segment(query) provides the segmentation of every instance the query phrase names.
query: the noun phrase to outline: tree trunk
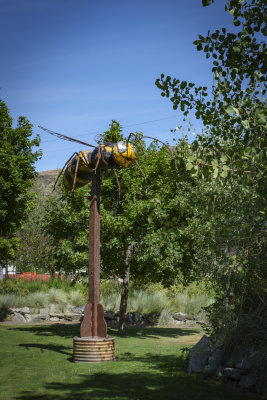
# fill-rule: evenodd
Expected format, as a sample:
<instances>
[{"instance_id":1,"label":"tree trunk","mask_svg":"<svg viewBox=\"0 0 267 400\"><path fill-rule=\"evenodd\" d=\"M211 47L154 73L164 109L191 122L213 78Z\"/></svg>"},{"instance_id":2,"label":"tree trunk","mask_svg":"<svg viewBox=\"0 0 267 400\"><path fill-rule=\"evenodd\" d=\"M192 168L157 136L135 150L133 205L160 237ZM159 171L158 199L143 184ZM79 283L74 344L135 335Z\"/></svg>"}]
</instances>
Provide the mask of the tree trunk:
<instances>
[{"instance_id":1,"label":"tree trunk","mask_svg":"<svg viewBox=\"0 0 267 400\"><path fill-rule=\"evenodd\" d=\"M126 253L126 257L125 261L126 269L125 275L123 281L122 288L120 305L119 320L119 325L118 334L122 335L126 335L126 321L127 311L128 295L129 291L130 269L130 263L133 251L137 243L136 242L132 242L129 246Z\"/></svg>"},{"instance_id":2,"label":"tree trunk","mask_svg":"<svg viewBox=\"0 0 267 400\"><path fill-rule=\"evenodd\" d=\"M129 289L130 269L130 265L126 270L125 276L123 280L122 288L120 305L119 318L119 328L118 333L121 335L126 335L126 321L127 311L128 293Z\"/></svg>"}]
</instances>

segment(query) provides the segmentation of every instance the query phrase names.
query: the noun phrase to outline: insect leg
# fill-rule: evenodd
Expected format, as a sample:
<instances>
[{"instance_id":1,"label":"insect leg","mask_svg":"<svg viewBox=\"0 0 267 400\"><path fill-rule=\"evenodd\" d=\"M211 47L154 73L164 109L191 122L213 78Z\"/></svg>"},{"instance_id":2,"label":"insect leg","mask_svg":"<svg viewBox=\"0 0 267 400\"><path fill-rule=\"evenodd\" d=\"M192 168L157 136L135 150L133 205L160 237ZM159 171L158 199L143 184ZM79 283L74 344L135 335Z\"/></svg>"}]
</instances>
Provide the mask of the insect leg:
<instances>
[{"instance_id":1,"label":"insect leg","mask_svg":"<svg viewBox=\"0 0 267 400\"><path fill-rule=\"evenodd\" d=\"M118 188L118 193L119 191L118 195L119 201L120 203L121 195L121 190L119 181L117 172L113 169L113 172L116 179L116 181Z\"/></svg>"},{"instance_id":2,"label":"insect leg","mask_svg":"<svg viewBox=\"0 0 267 400\"><path fill-rule=\"evenodd\" d=\"M108 163L104 158L103 149L101 146L100 149L101 157L103 161L107 166L108 164Z\"/></svg>"},{"instance_id":3,"label":"insect leg","mask_svg":"<svg viewBox=\"0 0 267 400\"><path fill-rule=\"evenodd\" d=\"M95 173L96 171L100 161L101 153L101 147L99 144L98 149L97 159L98 157L97 162L95 168L93 170Z\"/></svg>"},{"instance_id":4,"label":"insect leg","mask_svg":"<svg viewBox=\"0 0 267 400\"><path fill-rule=\"evenodd\" d=\"M66 166L76 153L77 156L79 154L76 152L74 152L64 165L59 174L58 175L53 187L53 190L55 190L56 185L65 168Z\"/></svg>"},{"instance_id":5,"label":"insect leg","mask_svg":"<svg viewBox=\"0 0 267 400\"><path fill-rule=\"evenodd\" d=\"M134 160L139 169L139 170L141 173L144 179L146 186L147 184L147 182L146 177L140 165L137 160Z\"/></svg>"},{"instance_id":6,"label":"insect leg","mask_svg":"<svg viewBox=\"0 0 267 400\"><path fill-rule=\"evenodd\" d=\"M70 196L72 196L73 193L75 188L76 183L77 175L79 164L81 157L79 152L77 162L75 167L75 171L73 184Z\"/></svg>"}]
</instances>

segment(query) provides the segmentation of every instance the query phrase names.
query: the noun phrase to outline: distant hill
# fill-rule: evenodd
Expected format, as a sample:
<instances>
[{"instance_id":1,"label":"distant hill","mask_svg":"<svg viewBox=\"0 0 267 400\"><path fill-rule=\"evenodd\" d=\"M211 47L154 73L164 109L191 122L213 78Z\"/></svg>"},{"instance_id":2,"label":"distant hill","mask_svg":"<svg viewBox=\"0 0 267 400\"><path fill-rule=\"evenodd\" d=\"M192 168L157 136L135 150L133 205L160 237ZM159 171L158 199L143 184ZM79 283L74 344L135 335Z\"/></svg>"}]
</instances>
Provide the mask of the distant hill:
<instances>
[{"instance_id":1,"label":"distant hill","mask_svg":"<svg viewBox=\"0 0 267 400\"><path fill-rule=\"evenodd\" d=\"M57 170L51 170L39 172L35 183L35 187L37 188L38 192L40 192L44 194L48 194L52 192L55 181L60 171L60 169L55 169Z\"/></svg>"}]
</instances>

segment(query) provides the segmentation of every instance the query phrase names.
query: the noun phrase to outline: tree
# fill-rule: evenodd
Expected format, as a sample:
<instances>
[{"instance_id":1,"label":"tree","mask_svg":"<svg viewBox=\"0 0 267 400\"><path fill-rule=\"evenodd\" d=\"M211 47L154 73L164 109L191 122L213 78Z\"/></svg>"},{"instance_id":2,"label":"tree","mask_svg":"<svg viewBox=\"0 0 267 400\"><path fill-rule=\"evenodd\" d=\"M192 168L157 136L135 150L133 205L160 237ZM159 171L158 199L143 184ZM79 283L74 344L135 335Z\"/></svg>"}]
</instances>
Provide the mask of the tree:
<instances>
[{"instance_id":1,"label":"tree","mask_svg":"<svg viewBox=\"0 0 267 400\"><path fill-rule=\"evenodd\" d=\"M217 300L210 310L210 319L215 333L220 334L225 341L230 332L234 332L242 327L244 340L252 340L263 341L252 328L254 323L263 323L259 316L266 316L266 279L264 263L264 253L266 246L266 102L264 97L266 93L265 77L266 73L266 65L264 61L266 54L266 45L262 39L267 34L264 18L266 11L266 3L255 0L229 0L226 5L226 11L232 15L236 33L230 33L224 28L215 31L204 36L200 35L194 43L198 51L203 51L207 58L213 58L212 71L215 83L210 93L207 86L197 86L193 83L163 75L155 82L164 97L170 97L174 109L180 108L186 118L190 111L203 122L203 131L190 146L194 153L185 158L186 167L191 175L203 180L211 190L206 202L199 210L203 219L210 218L211 228L205 238L213 255L210 259L210 273L215 279L217 290ZM245 323L250 313L250 326ZM209 5L211 1L203 1L203 5ZM212 240L212 236L216 236L216 241Z\"/></svg>"},{"instance_id":2,"label":"tree","mask_svg":"<svg viewBox=\"0 0 267 400\"><path fill-rule=\"evenodd\" d=\"M41 156L41 152L33 149L39 146L40 141L38 136L31 138L32 134L32 126L25 117L19 117L16 129L12 127L12 120L6 105L1 99L0 104L0 140L1 144L0 149L0 227L0 264L5 265L14 258L16 248L18 241L16 234L26 219L29 211L34 205L34 194L30 190L36 175L35 173L34 164Z\"/></svg>"}]
</instances>

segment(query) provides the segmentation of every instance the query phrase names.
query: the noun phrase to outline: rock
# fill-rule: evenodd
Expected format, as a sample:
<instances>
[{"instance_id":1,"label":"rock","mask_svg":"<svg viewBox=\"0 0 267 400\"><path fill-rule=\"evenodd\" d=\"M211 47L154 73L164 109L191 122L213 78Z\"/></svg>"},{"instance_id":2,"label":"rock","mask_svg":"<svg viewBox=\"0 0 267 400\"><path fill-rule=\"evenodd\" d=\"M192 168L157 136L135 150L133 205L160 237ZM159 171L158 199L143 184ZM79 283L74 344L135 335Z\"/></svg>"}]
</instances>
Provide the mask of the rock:
<instances>
[{"instance_id":1,"label":"rock","mask_svg":"<svg viewBox=\"0 0 267 400\"><path fill-rule=\"evenodd\" d=\"M256 392L261 395L266 396L267 396L267 367L265 363L265 369L262 371L258 381L256 385Z\"/></svg>"},{"instance_id":2,"label":"rock","mask_svg":"<svg viewBox=\"0 0 267 400\"><path fill-rule=\"evenodd\" d=\"M126 320L126 324L130 324L129 325L133 324L133 313L129 312L131 313L127 313Z\"/></svg>"},{"instance_id":3,"label":"rock","mask_svg":"<svg viewBox=\"0 0 267 400\"><path fill-rule=\"evenodd\" d=\"M114 312L112 311L105 311L104 314L104 318L109 321L113 321L114 319Z\"/></svg>"},{"instance_id":4,"label":"rock","mask_svg":"<svg viewBox=\"0 0 267 400\"><path fill-rule=\"evenodd\" d=\"M18 312L14 312L14 317L13 315L12 321L21 323L25 323L27 322L25 318L22 314Z\"/></svg>"},{"instance_id":5,"label":"rock","mask_svg":"<svg viewBox=\"0 0 267 400\"><path fill-rule=\"evenodd\" d=\"M54 318L63 319L64 318L64 314L60 313L51 313L51 311L49 315L51 320L51 318Z\"/></svg>"},{"instance_id":6,"label":"rock","mask_svg":"<svg viewBox=\"0 0 267 400\"><path fill-rule=\"evenodd\" d=\"M31 318L33 322L37 322L43 320L40 318L40 314L39 313L37 314L31 314Z\"/></svg>"},{"instance_id":7,"label":"rock","mask_svg":"<svg viewBox=\"0 0 267 400\"><path fill-rule=\"evenodd\" d=\"M250 375L246 375L248 376L241 376L240 380L238 384L241 388L252 390L255 386L258 380L258 377Z\"/></svg>"},{"instance_id":8,"label":"rock","mask_svg":"<svg viewBox=\"0 0 267 400\"><path fill-rule=\"evenodd\" d=\"M19 313L21 309L19 308L10 308L9 311L10 309L10 313L14 314L15 312Z\"/></svg>"},{"instance_id":9,"label":"rock","mask_svg":"<svg viewBox=\"0 0 267 400\"><path fill-rule=\"evenodd\" d=\"M80 321L81 314L79 313L73 313L71 314L64 314L64 319L68 321Z\"/></svg>"},{"instance_id":10,"label":"rock","mask_svg":"<svg viewBox=\"0 0 267 400\"><path fill-rule=\"evenodd\" d=\"M244 357L244 355L240 357L240 361L236 363L236 368L241 368L247 370L251 370L256 368L262 365L263 359L262 353L258 351L249 350L248 348L248 353L247 351Z\"/></svg>"},{"instance_id":11,"label":"rock","mask_svg":"<svg viewBox=\"0 0 267 400\"><path fill-rule=\"evenodd\" d=\"M180 321L184 321L188 319L188 315L184 313L178 312L177 312L173 314L172 317L175 320Z\"/></svg>"},{"instance_id":12,"label":"rock","mask_svg":"<svg viewBox=\"0 0 267 400\"><path fill-rule=\"evenodd\" d=\"M30 311L29 307L24 307L22 308L21 308L19 312L24 315L27 314L31 313L30 312Z\"/></svg>"},{"instance_id":13,"label":"rock","mask_svg":"<svg viewBox=\"0 0 267 400\"><path fill-rule=\"evenodd\" d=\"M212 350L212 346L211 339L205 335L200 339L200 340L190 351L189 356L189 360L188 373L189 373L198 372L196 373L202 372L207 361L209 356L210 356Z\"/></svg>"},{"instance_id":14,"label":"rock","mask_svg":"<svg viewBox=\"0 0 267 400\"><path fill-rule=\"evenodd\" d=\"M218 348L213 351L212 352L208 358L207 363L204 368L203 370L204 374L210 376L218 372L223 359L223 350L219 348Z\"/></svg>"},{"instance_id":15,"label":"rock","mask_svg":"<svg viewBox=\"0 0 267 400\"><path fill-rule=\"evenodd\" d=\"M70 313L81 314L84 312L84 306L70 306L69 305L68 310Z\"/></svg>"},{"instance_id":16,"label":"rock","mask_svg":"<svg viewBox=\"0 0 267 400\"><path fill-rule=\"evenodd\" d=\"M251 352L251 349L247 348L249 347L241 346L237 346L233 351L230 356L227 360L225 365L228 367L237 368L243 368L243 366L246 360L248 359Z\"/></svg>"},{"instance_id":17,"label":"rock","mask_svg":"<svg viewBox=\"0 0 267 400\"><path fill-rule=\"evenodd\" d=\"M25 314L24 316L26 320L26 322L31 322L32 321L32 317L31 314Z\"/></svg>"},{"instance_id":18,"label":"rock","mask_svg":"<svg viewBox=\"0 0 267 400\"><path fill-rule=\"evenodd\" d=\"M134 312L133 315L133 322L136 324L140 324L142 320L142 314L139 312Z\"/></svg>"},{"instance_id":19,"label":"rock","mask_svg":"<svg viewBox=\"0 0 267 400\"><path fill-rule=\"evenodd\" d=\"M229 367L222 369L222 376L230 379L235 381L239 381L241 377L242 371L242 369L235 368Z\"/></svg>"},{"instance_id":20,"label":"rock","mask_svg":"<svg viewBox=\"0 0 267 400\"><path fill-rule=\"evenodd\" d=\"M55 322L61 320L57 317L50 317L50 321L54 321Z\"/></svg>"},{"instance_id":21,"label":"rock","mask_svg":"<svg viewBox=\"0 0 267 400\"><path fill-rule=\"evenodd\" d=\"M48 308L40 308L40 314L48 314L49 311Z\"/></svg>"},{"instance_id":22,"label":"rock","mask_svg":"<svg viewBox=\"0 0 267 400\"><path fill-rule=\"evenodd\" d=\"M155 313L151 313L149 314L145 314L143 315L145 324L150 325L154 325L158 322L159 316L159 314Z\"/></svg>"},{"instance_id":23,"label":"rock","mask_svg":"<svg viewBox=\"0 0 267 400\"><path fill-rule=\"evenodd\" d=\"M39 320L49 320L49 314L39 314Z\"/></svg>"},{"instance_id":24,"label":"rock","mask_svg":"<svg viewBox=\"0 0 267 400\"><path fill-rule=\"evenodd\" d=\"M30 314L39 314L39 308L30 308L30 312L29 310Z\"/></svg>"}]
</instances>

